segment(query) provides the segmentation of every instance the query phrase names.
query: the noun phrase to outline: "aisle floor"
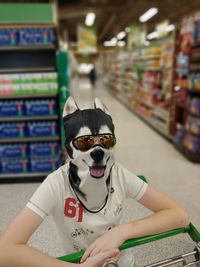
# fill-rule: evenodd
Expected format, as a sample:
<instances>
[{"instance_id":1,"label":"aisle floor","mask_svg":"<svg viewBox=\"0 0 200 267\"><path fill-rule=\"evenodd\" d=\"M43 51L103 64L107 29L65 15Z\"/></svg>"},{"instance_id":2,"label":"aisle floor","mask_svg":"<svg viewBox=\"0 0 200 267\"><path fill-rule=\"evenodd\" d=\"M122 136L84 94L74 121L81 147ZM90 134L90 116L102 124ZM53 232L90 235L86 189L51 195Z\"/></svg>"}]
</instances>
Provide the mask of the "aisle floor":
<instances>
[{"instance_id":1,"label":"aisle floor","mask_svg":"<svg viewBox=\"0 0 200 267\"><path fill-rule=\"evenodd\" d=\"M80 108L88 108L93 107L94 97L98 96L107 107L110 113L113 117L116 129L117 144L115 148L115 159L136 174L142 174L146 176L150 184L173 198L177 201L187 210L194 225L200 230L200 165L191 163L176 150L171 143L154 131L117 100L105 89L103 84L98 82L96 88L91 88L88 80L81 80L73 85L72 94L76 100ZM137 265L141 266L154 261L193 250L194 244L187 235L182 235L134 248L134 252L136 256ZM35 183L29 183L25 184L0 184L0 233L26 203L39 184ZM62 254L51 217L48 217L32 237L29 243L37 248L54 256L57 256ZM124 203L124 221L131 219L140 218L149 214L149 211L138 204L130 200Z\"/></svg>"}]
</instances>

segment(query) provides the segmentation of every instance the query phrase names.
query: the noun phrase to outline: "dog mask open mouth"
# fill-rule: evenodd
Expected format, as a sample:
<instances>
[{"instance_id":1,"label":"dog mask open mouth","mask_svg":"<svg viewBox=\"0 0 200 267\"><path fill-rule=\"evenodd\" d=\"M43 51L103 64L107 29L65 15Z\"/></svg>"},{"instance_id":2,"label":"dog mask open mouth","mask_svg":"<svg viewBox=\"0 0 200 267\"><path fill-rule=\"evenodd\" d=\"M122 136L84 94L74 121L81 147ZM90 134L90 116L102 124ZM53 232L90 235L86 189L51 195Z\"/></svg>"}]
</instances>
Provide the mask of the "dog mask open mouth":
<instances>
[{"instance_id":1,"label":"dog mask open mouth","mask_svg":"<svg viewBox=\"0 0 200 267\"><path fill-rule=\"evenodd\" d=\"M91 177L97 178L101 178L103 177L105 172L106 166L91 166L93 167L89 167L89 169Z\"/></svg>"}]
</instances>

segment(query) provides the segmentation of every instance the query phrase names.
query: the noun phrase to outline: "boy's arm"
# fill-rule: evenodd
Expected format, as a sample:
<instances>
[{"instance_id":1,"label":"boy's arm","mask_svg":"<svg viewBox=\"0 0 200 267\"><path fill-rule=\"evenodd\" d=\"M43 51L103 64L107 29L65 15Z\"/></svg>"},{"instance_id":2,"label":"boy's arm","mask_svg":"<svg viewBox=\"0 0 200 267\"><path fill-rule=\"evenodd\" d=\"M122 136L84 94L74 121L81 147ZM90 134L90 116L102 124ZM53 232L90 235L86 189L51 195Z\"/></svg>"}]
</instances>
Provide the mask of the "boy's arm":
<instances>
[{"instance_id":1,"label":"boy's arm","mask_svg":"<svg viewBox=\"0 0 200 267\"><path fill-rule=\"evenodd\" d=\"M8 227L7 229L3 234L0 239L0 266L3 267L48 267L70 267L77 266L77 264L63 262L52 257L26 245L27 241L43 220L41 217L28 208L26 206L19 214ZM103 261L109 257L112 257L119 253L116 249L114 250L110 250L99 254L94 257L89 258L81 267L96 267L103 263Z\"/></svg>"},{"instance_id":2,"label":"boy's arm","mask_svg":"<svg viewBox=\"0 0 200 267\"><path fill-rule=\"evenodd\" d=\"M182 207L170 198L150 186L149 185L142 198L138 202L153 212L155 213L151 215L139 220L132 221L128 223L117 226L107 232L92 243L86 251L82 259L83 261L87 259L88 256L94 255L100 251L106 251L107 249L119 247L124 241L128 239L133 238L164 232L168 230L176 228L183 227L190 223L187 214Z\"/></svg>"},{"instance_id":3,"label":"boy's arm","mask_svg":"<svg viewBox=\"0 0 200 267\"><path fill-rule=\"evenodd\" d=\"M65 265L67 263L62 262L43 253L35 249L30 247L26 244L30 237L41 223L42 223L43 219L38 215L28 208L26 206L17 216L11 223L2 235L0 241L0 266L3 267L41 267L45 266L52 267L54 266L59 267L70 266L74 266L74 264Z\"/></svg>"}]
</instances>

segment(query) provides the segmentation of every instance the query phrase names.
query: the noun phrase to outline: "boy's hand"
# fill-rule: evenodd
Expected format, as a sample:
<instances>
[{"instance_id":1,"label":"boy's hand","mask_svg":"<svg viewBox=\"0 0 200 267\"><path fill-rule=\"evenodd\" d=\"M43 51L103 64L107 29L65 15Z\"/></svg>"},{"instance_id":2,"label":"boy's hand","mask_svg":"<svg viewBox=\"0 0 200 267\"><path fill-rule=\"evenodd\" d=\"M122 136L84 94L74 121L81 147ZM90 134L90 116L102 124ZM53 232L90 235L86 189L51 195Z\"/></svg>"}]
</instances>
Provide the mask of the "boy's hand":
<instances>
[{"instance_id":1,"label":"boy's hand","mask_svg":"<svg viewBox=\"0 0 200 267\"><path fill-rule=\"evenodd\" d=\"M105 261L106 259L111 258L115 258L119 257L120 252L119 249L111 249L113 250L104 251L106 252L101 252L94 256L88 257L86 261L80 265L83 267L97 267L102 266L102 265Z\"/></svg>"},{"instance_id":2,"label":"boy's hand","mask_svg":"<svg viewBox=\"0 0 200 267\"><path fill-rule=\"evenodd\" d=\"M103 252L108 251L112 249L116 249L125 241L123 238L123 236L121 230L120 232L122 224L112 229L105 233L100 237L95 240L86 250L81 260L81 262L84 262L88 257L96 255L101 252ZM118 260L119 258L119 254L116 259L114 258L111 259Z\"/></svg>"}]
</instances>

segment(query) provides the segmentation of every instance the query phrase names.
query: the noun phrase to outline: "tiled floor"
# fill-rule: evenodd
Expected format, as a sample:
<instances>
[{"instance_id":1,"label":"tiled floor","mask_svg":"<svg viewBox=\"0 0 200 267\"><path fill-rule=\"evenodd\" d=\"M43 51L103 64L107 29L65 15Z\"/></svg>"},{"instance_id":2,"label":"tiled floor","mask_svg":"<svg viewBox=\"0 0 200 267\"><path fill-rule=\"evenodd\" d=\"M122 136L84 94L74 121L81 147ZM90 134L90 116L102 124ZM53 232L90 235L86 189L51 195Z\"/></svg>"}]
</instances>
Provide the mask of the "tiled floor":
<instances>
[{"instance_id":1,"label":"tiled floor","mask_svg":"<svg viewBox=\"0 0 200 267\"><path fill-rule=\"evenodd\" d=\"M93 106L94 97L97 96L104 102L113 118L116 128L117 144L115 150L116 160L135 173L145 175L150 183L159 190L166 193L177 201L186 209L190 216L191 220L197 227L200 231L200 165L191 163L180 154L171 144L140 120L112 96L104 87L100 82L95 89L91 89L86 80L80 80L72 90L72 94L75 98L80 108L87 108ZM178 236L138 247L134 249L138 267L161 259L193 250L195 244L185 235ZM6 184L0 186L0 233L9 222L25 204L39 184ZM30 244L54 256L62 254L59 245L51 218L48 218L39 228L32 238ZM136 203L128 200L125 204L124 220L132 219L142 217L148 214L148 211Z\"/></svg>"}]
</instances>

